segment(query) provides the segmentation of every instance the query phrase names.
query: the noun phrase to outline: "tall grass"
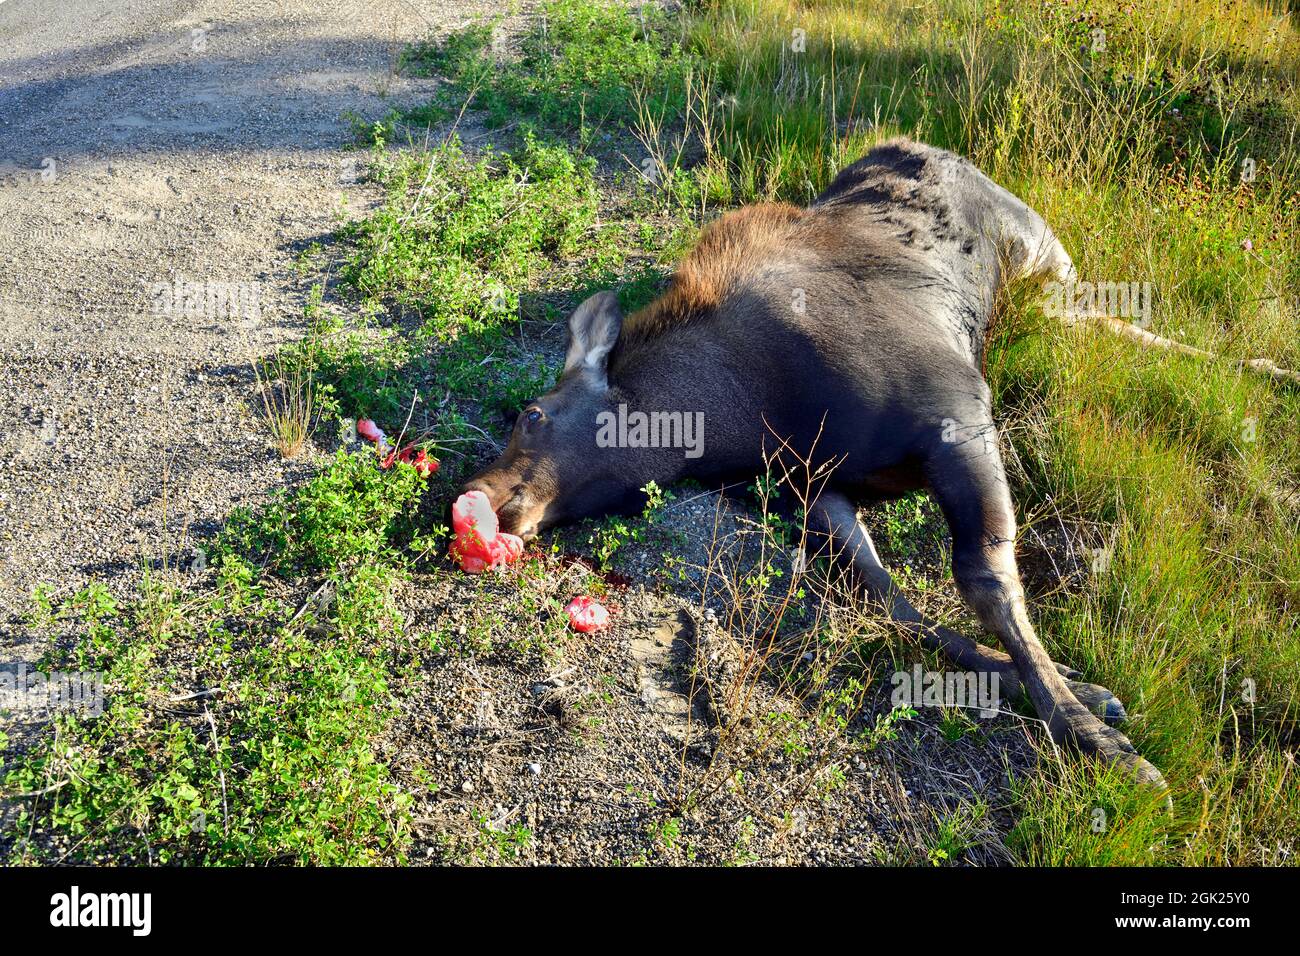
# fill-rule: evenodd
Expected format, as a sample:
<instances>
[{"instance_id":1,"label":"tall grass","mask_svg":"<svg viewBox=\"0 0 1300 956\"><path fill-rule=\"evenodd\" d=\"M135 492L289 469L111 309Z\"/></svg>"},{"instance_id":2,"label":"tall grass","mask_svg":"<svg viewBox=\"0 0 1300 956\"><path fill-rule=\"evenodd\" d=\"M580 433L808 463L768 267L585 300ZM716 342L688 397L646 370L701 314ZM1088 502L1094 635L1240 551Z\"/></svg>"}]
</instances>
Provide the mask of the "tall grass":
<instances>
[{"instance_id":1,"label":"tall grass","mask_svg":"<svg viewBox=\"0 0 1300 956\"><path fill-rule=\"evenodd\" d=\"M1154 330L1232 356L1266 355L1291 368L1297 363L1300 197L1299 88L1300 36L1282 6L1267 3L1109 2L1017 4L943 0L862 4L839 0L714 0L697 11L689 34L730 105L713 134L713 162L725 162L739 200L807 200L875 141L901 132L962 152L1038 209L1058 231L1085 279L1151 282L1157 291ZM1283 862L1296 844L1300 805L1294 758L1300 638L1300 397L1293 388L1249 377L1225 365L1136 352L1129 344L1065 330L1045 320L1033 290L1020 289L1002 313L988 360L1024 523L1050 518L1104 524L1112 560L1079 592L1056 595L1032 609L1051 652L1115 690L1131 707L1130 737L1172 782L1176 809L1172 818L1145 808L1117 781L1092 765L1066 762L1022 788L1024 816L1013 834L1013 850L1028 863L1229 864Z\"/></svg>"},{"instance_id":2,"label":"tall grass","mask_svg":"<svg viewBox=\"0 0 1300 956\"><path fill-rule=\"evenodd\" d=\"M311 365L283 352L277 352L268 357L250 360L256 386L262 401L264 415L274 446L284 458L294 459L302 452L311 434L318 414L314 372Z\"/></svg>"}]
</instances>

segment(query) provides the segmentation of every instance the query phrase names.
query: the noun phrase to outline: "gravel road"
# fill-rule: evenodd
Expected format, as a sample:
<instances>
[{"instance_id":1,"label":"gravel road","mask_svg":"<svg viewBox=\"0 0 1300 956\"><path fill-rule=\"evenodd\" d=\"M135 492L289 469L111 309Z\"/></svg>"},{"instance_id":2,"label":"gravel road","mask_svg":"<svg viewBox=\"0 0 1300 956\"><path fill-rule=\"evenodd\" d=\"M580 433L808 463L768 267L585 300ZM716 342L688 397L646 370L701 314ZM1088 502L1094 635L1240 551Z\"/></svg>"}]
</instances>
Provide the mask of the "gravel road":
<instances>
[{"instance_id":1,"label":"gravel road","mask_svg":"<svg viewBox=\"0 0 1300 956\"><path fill-rule=\"evenodd\" d=\"M36 584L49 581L64 594L95 578L125 590L136 580L139 563L182 548L185 528L203 533L241 502L256 500L292 476L255 422L248 359L299 333L304 292L292 271L296 253L335 225L341 210L366 204L366 189L353 183L356 164L344 111L375 117L392 104L427 94L427 83L394 76L396 57L404 42L460 25L492 0L344 0L338 2L0 0L0 621L0 660L30 660L41 651L15 621Z\"/></svg>"}]
</instances>

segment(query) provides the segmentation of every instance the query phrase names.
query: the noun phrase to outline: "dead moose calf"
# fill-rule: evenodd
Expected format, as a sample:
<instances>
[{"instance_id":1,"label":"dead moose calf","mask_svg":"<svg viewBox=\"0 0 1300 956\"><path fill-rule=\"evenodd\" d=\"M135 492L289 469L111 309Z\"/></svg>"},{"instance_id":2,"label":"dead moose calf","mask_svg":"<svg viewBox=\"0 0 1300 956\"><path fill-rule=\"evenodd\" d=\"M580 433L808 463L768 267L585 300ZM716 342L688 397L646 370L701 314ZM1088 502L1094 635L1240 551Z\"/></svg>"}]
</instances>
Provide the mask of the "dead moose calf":
<instances>
[{"instance_id":1,"label":"dead moose calf","mask_svg":"<svg viewBox=\"0 0 1300 956\"><path fill-rule=\"evenodd\" d=\"M1072 260L1039 215L957 155L902 139L881 145L849 168L807 209L775 204L742 208L709 225L660 298L624 320L614 294L604 291L583 302L569 320L570 342L560 383L520 413L506 452L465 486L486 492L505 530L528 538L557 523L641 508L647 481L665 485L689 477L709 484L751 479L763 471L775 445L792 454L838 462L808 508L808 530L849 566L868 597L931 648L940 649L964 669L996 673L1007 694L1026 694L1056 740L1130 769L1140 781L1164 789L1163 777L1115 727L1126 715L1110 691L1051 661L1030 623L1014 554L1016 523L993 420L990 391L980 372L984 341L999 286L1017 275L1073 280ZM1010 654L991 649L924 618L897 589L856 515L856 505L922 488L933 493L952 531L954 577L962 595ZM700 447L629 447L601 432L638 411L703 421Z\"/></svg>"}]
</instances>

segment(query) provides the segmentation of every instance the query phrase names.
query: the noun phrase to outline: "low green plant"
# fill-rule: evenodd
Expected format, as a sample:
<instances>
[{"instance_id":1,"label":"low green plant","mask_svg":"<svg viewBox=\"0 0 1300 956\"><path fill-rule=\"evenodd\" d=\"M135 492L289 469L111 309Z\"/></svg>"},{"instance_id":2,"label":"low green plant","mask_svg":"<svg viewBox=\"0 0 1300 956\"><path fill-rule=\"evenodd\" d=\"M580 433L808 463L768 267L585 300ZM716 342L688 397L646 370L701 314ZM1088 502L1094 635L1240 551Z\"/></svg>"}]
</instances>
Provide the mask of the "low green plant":
<instances>
[{"instance_id":1,"label":"low green plant","mask_svg":"<svg viewBox=\"0 0 1300 956\"><path fill-rule=\"evenodd\" d=\"M955 812L939 817L934 830L928 836L925 848L928 862L935 867L957 863L967 851L979 841L978 830L988 814L987 805L982 802L962 804Z\"/></svg>"},{"instance_id":2,"label":"low green plant","mask_svg":"<svg viewBox=\"0 0 1300 956\"><path fill-rule=\"evenodd\" d=\"M608 569L617 553L629 543L639 543L645 540L648 533L659 521L664 509L675 497L672 493L661 488L653 480L640 489L648 498L639 518L626 518L622 516L612 516L602 520L587 541L601 569Z\"/></svg>"},{"instance_id":3,"label":"low green plant","mask_svg":"<svg viewBox=\"0 0 1300 956\"><path fill-rule=\"evenodd\" d=\"M976 724L965 710L959 707L944 707L941 712L938 723L938 730L943 739L951 743L958 742L978 729Z\"/></svg>"},{"instance_id":4,"label":"low green plant","mask_svg":"<svg viewBox=\"0 0 1300 956\"><path fill-rule=\"evenodd\" d=\"M533 833L520 822L509 826L495 824L487 819L487 814L475 814L474 819L478 826L477 842L473 847L470 854L473 861L483 865L494 865L510 863L520 857L533 843Z\"/></svg>"},{"instance_id":5,"label":"low green plant","mask_svg":"<svg viewBox=\"0 0 1300 956\"><path fill-rule=\"evenodd\" d=\"M890 553L904 560L914 559L926 545L939 540L945 529L941 512L929 495L923 492L914 492L897 499L883 503L879 508L884 520L885 544Z\"/></svg>"},{"instance_id":6,"label":"low green plant","mask_svg":"<svg viewBox=\"0 0 1300 956\"><path fill-rule=\"evenodd\" d=\"M401 564L405 549L418 535L413 520L413 506L425 488L425 481L413 467L398 460L388 469L381 469L377 454L369 448L354 453L340 448L328 466L297 490L280 492L259 509L243 508L234 511L215 543L215 554L247 556L281 573L335 571L349 564L384 562Z\"/></svg>"},{"instance_id":7,"label":"low green plant","mask_svg":"<svg viewBox=\"0 0 1300 956\"><path fill-rule=\"evenodd\" d=\"M570 254L595 221L596 192L591 163L561 145L546 144L529 134L518 151L503 155L490 150L471 160L454 138L434 148L374 154L375 176L385 189L385 202L366 216L346 224L340 234L350 248L340 272L341 284L364 302L379 303L403 320L413 317L417 336L444 342L510 324L518 318L520 298L537 271L552 258Z\"/></svg>"},{"instance_id":8,"label":"low green plant","mask_svg":"<svg viewBox=\"0 0 1300 956\"><path fill-rule=\"evenodd\" d=\"M875 750L883 744L894 741L898 738L898 724L903 721L915 719L918 715L914 708L904 706L896 707L885 713L876 715L873 725L862 734L862 741L867 750Z\"/></svg>"},{"instance_id":9,"label":"low green plant","mask_svg":"<svg viewBox=\"0 0 1300 956\"><path fill-rule=\"evenodd\" d=\"M647 97L651 109L677 116L685 108L688 78L699 65L681 47L680 24L651 3L634 9L613 0L544 0L519 45L518 57L494 49L495 22L475 22L440 42L414 46L404 54L402 66L411 73L444 75L451 81L452 93L443 99L471 97L474 107L485 110L490 122L499 126L526 118L525 122L577 133L582 144L590 144L601 130L620 132L636 119L636 95Z\"/></svg>"},{"instance_id":10,"label":"low green plant","mask_svg":"<svg viewBox=\"0 0 1300 956\"><path fill-rule=\"evenodd\" d=\"M169 628L160 631L142 625L142 604L112 604L90 589L76 594L54 612L61 629L78 629L76 644L53 653L46 666L101 672L107 699L101 716L59 713L50 734L16 760L2 782L7 795L22 794L13 829L23 835L29 862L95 862L101 864L353 864L402 861L408 836L408 800L391 781L372 744L392 714L385 641L398 623L387 597L394 571L374 566L335 578L335 600L326 608L303 614L269 593L253 566L229 554L216 565L216 584L208 596L183 598L175 587L156 591L152 600L170 603ZM309 623L330 629L329 639L313 638Z\"/></svg>"}]
</instances>

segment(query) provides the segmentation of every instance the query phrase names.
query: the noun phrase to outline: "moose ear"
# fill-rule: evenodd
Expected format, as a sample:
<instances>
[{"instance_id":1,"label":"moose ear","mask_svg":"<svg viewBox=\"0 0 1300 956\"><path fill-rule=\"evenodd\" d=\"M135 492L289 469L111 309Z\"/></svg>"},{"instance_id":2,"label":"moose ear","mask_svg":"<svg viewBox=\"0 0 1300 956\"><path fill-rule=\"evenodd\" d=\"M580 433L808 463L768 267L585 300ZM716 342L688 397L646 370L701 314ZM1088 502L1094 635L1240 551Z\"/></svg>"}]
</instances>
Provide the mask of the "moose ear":
<instances>
[{"instance_id":1,"label":"moose ear","mask_svg":"<svg viewBox=\"0 0 1300 956\"><path fill-rule=\"evenodd\" d=\"M605 384L607 356L617 341L622 323L622 314L615 292L603 291L588 298L574 311L569 320L570 340L564 368L564 374L580 369L597 378L601 384Z\"/></svg>"}]
</instances>

